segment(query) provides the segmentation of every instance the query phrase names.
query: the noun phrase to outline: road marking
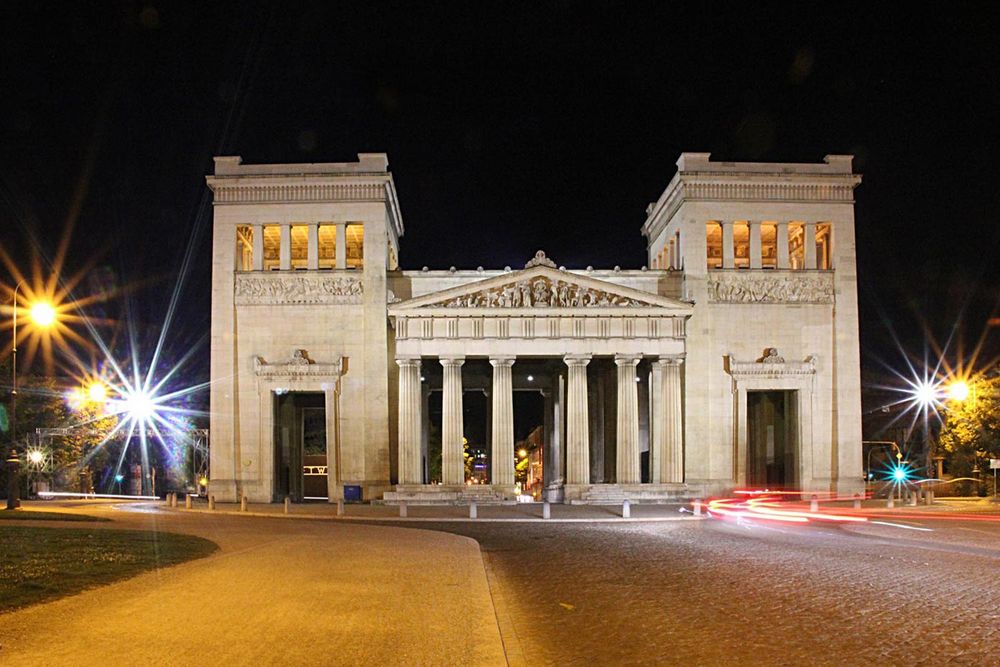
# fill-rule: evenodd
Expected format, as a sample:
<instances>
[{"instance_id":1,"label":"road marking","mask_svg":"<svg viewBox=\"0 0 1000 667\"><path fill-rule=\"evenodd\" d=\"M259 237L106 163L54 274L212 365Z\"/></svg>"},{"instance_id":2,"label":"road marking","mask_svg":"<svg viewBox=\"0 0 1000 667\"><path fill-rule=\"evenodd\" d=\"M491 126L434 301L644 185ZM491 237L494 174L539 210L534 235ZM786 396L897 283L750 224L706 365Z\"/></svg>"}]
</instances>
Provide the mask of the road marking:
<instances>
[{"instance_id":1,"label":"road marking","mask_svg":"<svg viewBox=\"0 0 1000 667\"><path fill-rule=\"evenodd\" d=\"M871 521L868 523L894 527L912 530L928 532L933 532L933 529L929 528L921 527L882 521Z\"/></svg>"}]
</instances>

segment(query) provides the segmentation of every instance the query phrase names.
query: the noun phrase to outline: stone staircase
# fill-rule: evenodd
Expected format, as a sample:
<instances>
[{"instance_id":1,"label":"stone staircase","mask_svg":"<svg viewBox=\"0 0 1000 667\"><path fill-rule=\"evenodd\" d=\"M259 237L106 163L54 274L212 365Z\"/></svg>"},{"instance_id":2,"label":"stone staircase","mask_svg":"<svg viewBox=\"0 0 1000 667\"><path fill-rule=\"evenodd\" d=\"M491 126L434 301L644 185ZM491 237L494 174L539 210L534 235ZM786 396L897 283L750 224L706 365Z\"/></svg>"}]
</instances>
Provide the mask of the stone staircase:
<instances>
[{"instance_id":1,"label":"stone staircase","mask_svg":"<svg viewBox=\"0 0 1000 667\"><path fill-rule=\"evenodd\" d=\"M479 505L514 505L517 501L512 494L506 494L501 490L495 489L489 485L463 485L459 486L429 485L397 485L396 491L384 493L381 504L390 505L396 505L404 501L409 505L468 505L474 501Z\"/></svg>"},{"instance_id":2,"label":"stone staircase","mask_svg":"<svg viewBox=\"0 0 1000 667\"><path fill-rule=\"evenodd\" d=\"M594 484L579 488L577 493L566 494L570 496L569 503L575 505L619 505L626 499L633 503L650 504L668 504L682 502L693 498L704 497L704 490L699 487L694 487L684 484L644 484L638 485Z\"/></svg>"}]
</instances>

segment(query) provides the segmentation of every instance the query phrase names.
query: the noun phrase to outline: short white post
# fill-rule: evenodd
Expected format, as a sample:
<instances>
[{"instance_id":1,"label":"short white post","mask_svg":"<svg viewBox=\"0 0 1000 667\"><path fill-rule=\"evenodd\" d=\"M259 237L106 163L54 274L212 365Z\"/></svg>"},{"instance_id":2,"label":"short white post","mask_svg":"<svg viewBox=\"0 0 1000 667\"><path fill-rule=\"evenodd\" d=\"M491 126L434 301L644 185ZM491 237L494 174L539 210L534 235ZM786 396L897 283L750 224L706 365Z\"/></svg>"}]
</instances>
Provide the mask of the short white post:
<instances>
[{"instance_id":1,"label":"short white post","mask_svg":"<svg viewBox=\"0 0 1000 667\"><path fill-rule=\"evenodd\" d=\"M290 512L290 497L285 495L284 500L284 509L283 507L284 514L289 514Z\"/></svg>"},{"instance_id":2,"label":"short white post","mask_svg":"<svg viewBox=\"0 0 1000 667\"><path fill-rule=\"evenodd\" d=\"M908 500L910 506L917 506L918 502L918 492L915 488L910 494Z\"/></svg>"},{"instance_id":3,"label":"short white post","mask_svg":"<svg viewBox=\"0 0 1000 667\"><path fill-rule=\"evenodd\" d=\"M343 499L337 499L336 504L336 516L344 516L345 507Z\"/></svg>"},{"instance_id":4,"label":"short white post","mask_svg":"<svg viewBox=\"0 0 1000 667\"><path fill-rule=\"evenodd\" d=\"M810 512L818 512L819 507L818 500L817 496L815 494L811 497L810 506Z\"/></svg>"},{"instance_id":5,"label":"short white post","mask_svg":"<svg viewBox=\"0 0 1000 667\"><path fill-rule=\"evenodd\" d=\"M894 498L892 493L890 493L887 499L887 502L886 507L889 508L893 508L894 506Z\"/></svg>"},{"instance_id":6,"label":"short white post","mask_svg":"<svg viewBox=\"0 0 1000 667\"><path fill-rule=\"evenodd\" d=\"M551 514L550 503L546 500L543 504L543 508L542 519L551 519Z\"/></svg>"},{"instance_id":7,"label":"short white post","mask_svg":"<svg viewBox=\"0 0 1000 667\"><path fill-rule=\"evenodd\" d=\"M246 512L247 510L247 498L245 495L241 495L240 507L240 511L242 512Z\"/></svg>"},{"instance_id":8,"label":"short white post","mask_svg":"<svg viewBox=\"0 0 1000 667\"><path fill-rule=\"evenodd\" d=\"M470 502L469 509L469 515L470 519L477 519L478 510L477 509L477 504L475 500Z\"/></svg>"},{"instance_id":9,"label":"short white post","mask_svg":"<svg viewBox=\"0 0 1000 667\"><path fill-rule=\"evenodd\" d=\"M624 499L622 505L622 518L626 519L630 518L630 502L628 499Z\"/></svg>"},{"instance_id":10,"label":"short white post","mask_svg":"<svg viewBox=\"0 0 1000 667\"><path fill-rule=\"evenodd\" d=\"M861 509L861 498L860 494L855 494L853 504L853 508L856 509Z\"/></svg>"},{"instance_id":11,"label":"short white post","mask_svg":"<svg viewBox=\"0 0 1000 667\"><path fill-rule=\"evenodd\" d=\"M693 502L693 512L695 516L702 516L702 504L701 499L695 499Z\"/></svg>"},{"instance_id":12,"label":"short white post","mask_svg":"<svg viewBox=\"0 0 1000 667\"><path fill-rule=\"evenodd\" d=\"M925 505L931 506L934 502L934 492L932 488L928 488L925 490L924 497Z\"/></svg>"},{"instance_id":13,"label":"short white post","mask_svg":"<svg viewBox=\"0 0 1000 667\"><path fill-rule=\"evenodd\" d=\"M216 499L214 493L213 495L209 495L208 503L209 507L209 510L215 510L216 508Z\"/></svg>"},{"instance_id":14,"label":"short white post","mask_svg":"<svg viewBox=\"0 0 1000 667\"><path fill-rule=\"evenodd\" d=\"M192 498L191 494L186 494L185 499L185 508L190 510L191 508L192 510Z\"/></svg>"},{"instance_id":15,"label":"short white post","mask_svg":"<svg viewBox=\"0 0 1000 667\"><path fill-rule=\"evenodd\" d=\"M399 502L399 514L400 518L407 518L408 514L407 513L407 505L405 500Z\"/></svg>"}]
</instances>

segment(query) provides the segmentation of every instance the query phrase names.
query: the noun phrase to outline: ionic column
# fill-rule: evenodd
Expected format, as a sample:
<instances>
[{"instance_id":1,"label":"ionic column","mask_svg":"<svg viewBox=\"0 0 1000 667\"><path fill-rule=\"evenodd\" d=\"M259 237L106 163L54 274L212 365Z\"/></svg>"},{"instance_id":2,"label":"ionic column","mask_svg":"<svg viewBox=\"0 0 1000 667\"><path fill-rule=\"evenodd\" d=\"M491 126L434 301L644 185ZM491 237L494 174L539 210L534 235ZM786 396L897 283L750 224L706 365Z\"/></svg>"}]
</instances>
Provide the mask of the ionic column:
<instances>
[{"instance_id":1,"label":"ionic column","mask_svg":"<svg viewBox=\"0 0 1000 667\"><path fill-rule=\"evenodd\" d=\"M587 355L568 355L563 359L568 368L568 382L566 444L566 484L590 484L589 443L589 423L587 377L587 366L591 357Z\"/></svg>"},{"instance_id":2,"label":"ionic column","mask_svg":"<svg viewBox=\"0 0 1000 667\"><path fill-rule=\"evenodd\" d=\"M776 250L777 254L776 269L786 269L790 268L789 253L789 222L776 222Z\"/></svg>"},{"instance_id":3,"label":"ionic column","mask_svg":"<svg viewBox=\"0 0 1000 667\"><path fill-rule=\"evenodd\" d=\"M279 266L280 270L291 270L291 237L289 224L281 224L280 229Z\"/></svg>"},{"instance_id":4,"label":"ionic column","mask_svg":"<svg viewBox=\"0 0 1000 667\"><path fill-rule=\"evenodd\" d=\"M683 442L682 421L681 368L683 360L678 358L659 359L653 366L655 395L654 402L654 428L655 462L650 466L654 482L661 483L683 483Z\"/></svg>"},{"instance_id":5,"label":"ionic column","mask_svg":"<svg viewBox=\"0 0 1000 667\"><path fill-rule=\"evenodd\" d=\"M343 269L347 268L346 259L346 223L336 223L335 261L336 269Z\"/></svg>"},{"instance_id":6,"label":"ionic column","mask_svg":"<svg viewBox=\"0 0 1000 667\"><path fill-rule=\"evenodd\" d=\"M725 270L735 268L734 224L732 221L720 221L722 229L722 242L723 246L722 250L723 256L722 258L723 262L722 266Z\"/></svg>"},{"instance_id":7,"label":"ionic column","mask_svg":"<svg viewBox=\"0 0 1000 667\"><path fill-rule=\"evenodd\" d=\"M318 270L319 266L319 250L318 223L313 222L307 224L307 268L310 270Z\"/></svg>"},{"instance_id":8,"label":"ionic column","mask_svg":"<svg viewBox=\"0 0 1000 667\"><path fill-rule=\"evenodd\" d=\"M817 269L816 239L816 224L813 222L805 222L803 226L804 257L805 269Z\"/></svg>"},{"instance_id":9,"label":"ionic column","mask_svg":"<svg viewBox=\"0 0 1000 667\"><path fill-rule=\"evenodd\" d=\"M640 465L638 403L636 380L636 367L642 355L615 355L615 363L617 367L617 423L616 427L617 443L617 458L616 462L617 480L618 484L637 484L641 482Z\"/></svg>"},{"instance_id":10,"label":"ionic column","mask_svg":"<svg viewBox=\"0 0 1000 667\"><path fill-rule=\"evenodd\" d=\"M748 221L749 235L749 265L751 269L762 269L761 221Z\"/></svg>"},{"instance_id":11,"label":"ionic column","mask_svg":"<svg viewBox=\"0 0 1000 667\"><path fill-rule=\"evenodd\" d=\"M492 448L491 452L492 466L491 484L508 487L514 487L514 446L511 368L515 360L511 357L490 357L490 363L493 367L492 390Z\"/></svg>"},{"instance_id":12,"label":"ionic column","mask_svg":"<svg viewBox=\"0 0 1000 667\"><path fill-rule=\"evenodd\" d=\"M399 480L401 484L420 484L423 478L421 456L422 424L422 389L420 379L420 369L421 359L417 358L401 358L396 360L399 370L399 413L398 417L399 463Z\"/></svg>"},{"instance_id":13,"label":"ionic column","mask_svg":"<svg viewBox=\"0 0 1000 667\"><path fill-rule=\"evenodd\" d=\"M260 223L251 226L252 240L252 247L251 268L255 271L261 271L264 267L264 248L263 227Z\"/></svg>"},{"instance_id":14,"label":"ionic column","mask_svg":"<svg viewBox=\"0 0 1000 667\"><path fill-rule=\"evenodd\" d=\"M460 485L465 483L464 465L463 420L463 395L461 369L465 358L441 358L440 362L443 367L442 438L442 482L447 485Z\"/></svg>"}]
</instances>

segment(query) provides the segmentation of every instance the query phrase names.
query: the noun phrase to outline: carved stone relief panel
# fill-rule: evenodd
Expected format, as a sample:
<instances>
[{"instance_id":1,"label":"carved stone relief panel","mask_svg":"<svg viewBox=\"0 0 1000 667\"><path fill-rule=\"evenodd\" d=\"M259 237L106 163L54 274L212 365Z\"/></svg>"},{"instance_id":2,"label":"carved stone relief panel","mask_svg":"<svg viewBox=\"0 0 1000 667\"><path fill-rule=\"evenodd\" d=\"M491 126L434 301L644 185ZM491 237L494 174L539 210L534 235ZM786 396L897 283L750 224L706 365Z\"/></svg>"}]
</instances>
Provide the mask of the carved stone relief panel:
<instances>
[{"instance_id":1,"label":"carved stone relief panel","mask_svg":"<svg viewBox=\"0 0 1000 667\"><path fill-rule=\"evenodd\" d=\"M833 275L826 273L801 273L793 271L777 273L727 271L725 272L709 272L708 293L710 302L727 303L833 303L834 299Z\"/></svg>"},{"instance_id":2,"label":"carved stone relief panel","mask_svg":"<svg viewBox=\"0 0 1000 667\"><path fill-rule=\"evenodd\" d=\"M360 277L337 275L301 275L254 273L254 274L236 274L235 295L236 303L242 305L265 304L269 305L290 304L353 304L362 303L363 287Z\"/></svg>"},{"instance_id":3,"label":"carved stone relief panel","mask_svg":"<svg viewBox=\"0 0 1000 667\"><path fill-rule=\"evenodd\" d=\"M467 308L557 308L624 307L646 306L651 305L638 300L560 280L555 281L543 276L526 279L432 304L432 307Z\"/></svg>"}]
</instances>

